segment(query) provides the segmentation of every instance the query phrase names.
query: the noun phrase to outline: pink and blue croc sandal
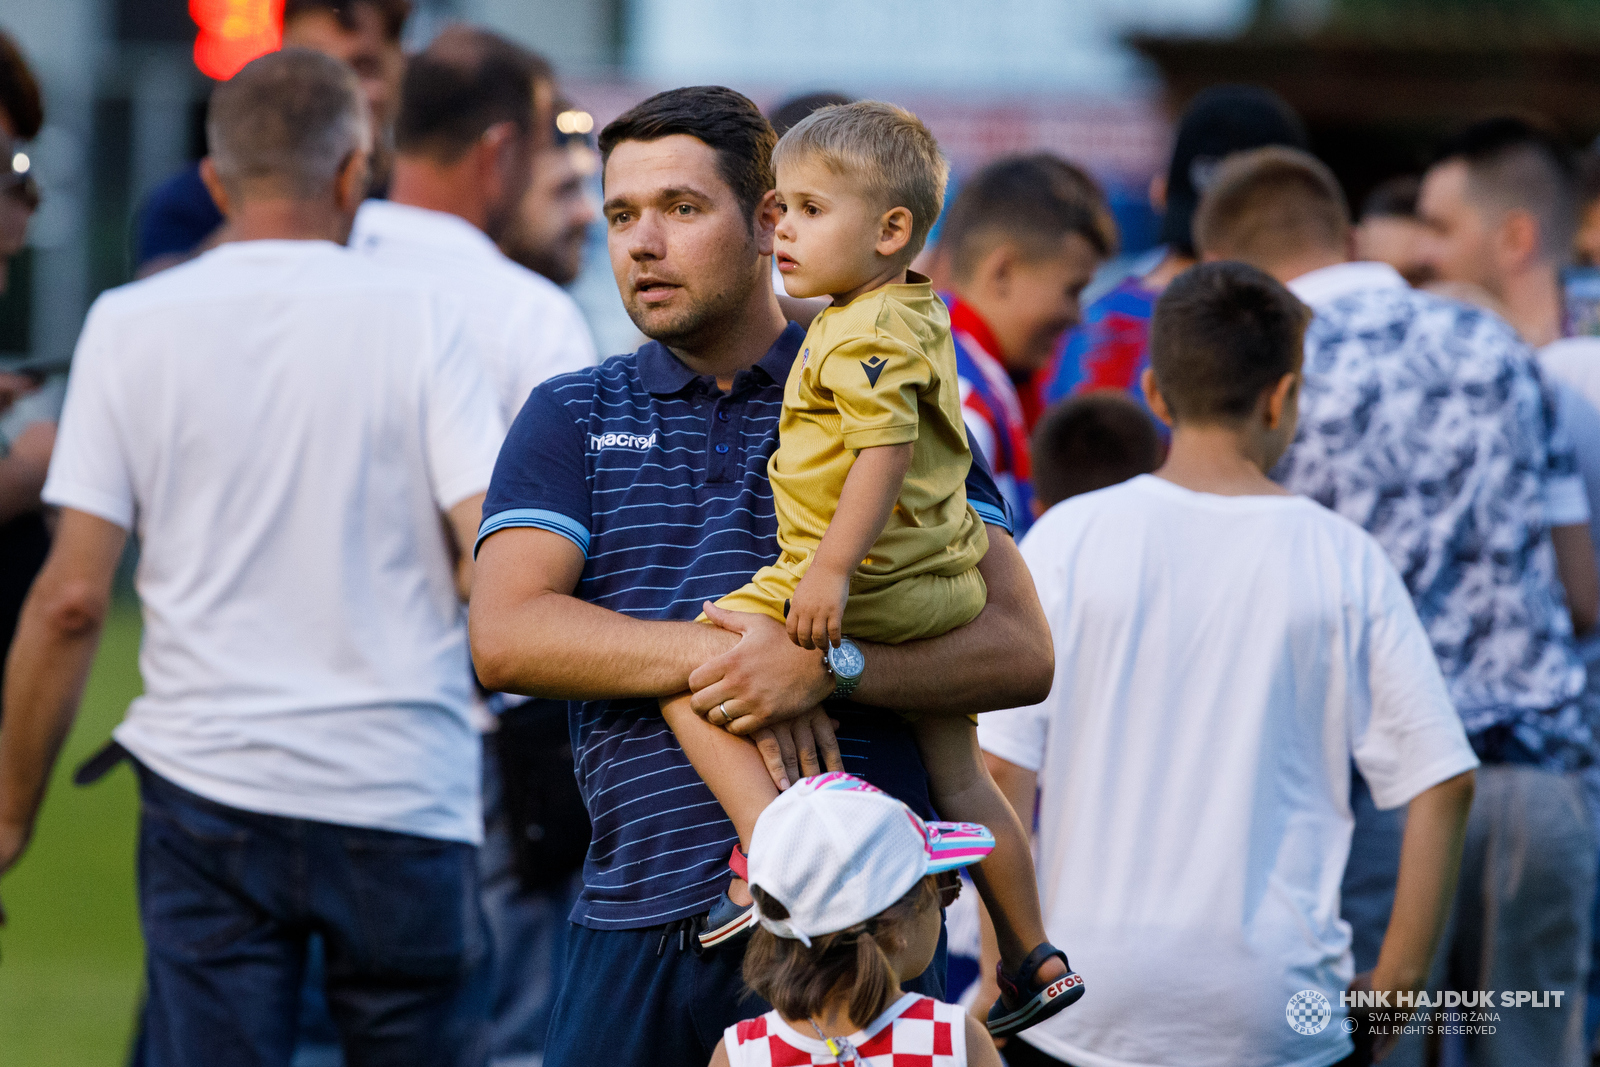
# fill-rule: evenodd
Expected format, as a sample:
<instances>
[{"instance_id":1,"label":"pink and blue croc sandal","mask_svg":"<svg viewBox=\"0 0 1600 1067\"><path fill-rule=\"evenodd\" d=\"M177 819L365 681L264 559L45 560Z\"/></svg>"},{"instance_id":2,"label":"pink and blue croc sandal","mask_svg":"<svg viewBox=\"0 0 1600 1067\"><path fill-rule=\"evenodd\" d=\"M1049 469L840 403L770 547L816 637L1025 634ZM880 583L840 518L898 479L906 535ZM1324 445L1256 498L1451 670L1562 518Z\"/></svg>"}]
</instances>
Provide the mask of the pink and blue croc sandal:
<instances>
[{"instance_id":1,"label":"pink and blue croc sandal","mask_svg":"<svg viewBox=\"0 0 1600 1067\"><path fill-rule=\"evenodd\" d=\"M738 905L725 892L713 906L706 917L704 929L697 936L702 949L712 949L740 942L749 936L758 920L753 905ZM729 859L729 869L739 878L748 881L748 869L747 858L736 845Z\"/></svg>"},{"instance_id":2,"label":"pink and blue croc sandal","mask_svg":"<svg viewBox=\"0 0 1600 1067\"><path fill-rule=\"evenodd\" d=\"M990 1010L986 1024L992 1038L1007 1038L1032 1027L1055 1015L1081 998L1085 990L1084 980L1072 969L1065 953L1046 941L1034 949L1020 966L1015 976L1007 975L1002 965L996 967L1001 994ZM1052 956L1060 958L1067 973L1043 985L1036 984L1033 976L1044 962Z\"/></svg>"}]
</instances>

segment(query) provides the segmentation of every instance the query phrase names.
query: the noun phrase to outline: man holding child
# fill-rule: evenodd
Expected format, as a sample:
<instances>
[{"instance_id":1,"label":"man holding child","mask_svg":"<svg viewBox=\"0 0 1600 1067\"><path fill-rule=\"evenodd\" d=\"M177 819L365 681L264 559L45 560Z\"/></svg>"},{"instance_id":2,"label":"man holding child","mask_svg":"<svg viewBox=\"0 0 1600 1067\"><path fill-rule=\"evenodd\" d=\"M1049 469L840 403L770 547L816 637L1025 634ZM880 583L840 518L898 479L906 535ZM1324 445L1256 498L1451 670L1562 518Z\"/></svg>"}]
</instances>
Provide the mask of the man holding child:
<instances>
[{"instance_id":1,"label":"man holding child","mask_svg":"<svg viewBox=\"0 0 1600 1067\"><path fill-rule=\"evenodd\" d=\"M820 706L837 685L818 652L798 648L775 618L707 609L715 627L693 623L705 603L737 588L779 554L767 463L774 450L782 392L804 332L785 322L770 283L770 258L778 219L770 157L775 135L751 102L726 88L698 87L659 94L619 118L602 133L608 243L624 305L649 342L636 353L540 385L518 418L498 463L478 544L483 580L473 604L472 639L480 678L492 688L570 699L578 773L595 831L546 1055L550 1065L589 1062L594 1033L604 1031L613 1063L704 1064L727 1024L762 1007L743 998L738 951L696 951L700 922L726 890L735 831L667 728L657 702L694 689L693 708L738 736L761 736L774 782L841 768L862 776L931 819L928 784L910 727L891 712ZM988 601L974 620L934 639L893 646L863 643L856 702L944 718L1038 701L1049 687L1049 636L993 480L974 462L964 489L986 526L988 549L978 564ZM943 988L943 952L911 987L938 996Z\"/></svg>"}]
</instances>

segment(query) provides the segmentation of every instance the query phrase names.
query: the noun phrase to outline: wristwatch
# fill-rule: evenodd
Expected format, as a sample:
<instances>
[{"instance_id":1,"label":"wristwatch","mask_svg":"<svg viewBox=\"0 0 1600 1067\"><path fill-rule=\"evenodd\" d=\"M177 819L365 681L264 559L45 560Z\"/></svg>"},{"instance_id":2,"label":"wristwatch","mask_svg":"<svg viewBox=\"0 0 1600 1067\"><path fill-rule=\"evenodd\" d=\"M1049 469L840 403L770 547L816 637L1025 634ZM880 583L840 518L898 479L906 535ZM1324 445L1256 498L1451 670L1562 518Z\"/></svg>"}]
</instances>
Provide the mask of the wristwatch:
<instances>
[{"instance_id":1,"label":"wristwatch","mask_svg":"<svg viewBox=\"0 0 1600 1067\"><path fill-rule=\"evenodd\" d=\"M865 669L865 660L862 651L849 637L843 637L838 647L828 646L824 656L824 668L835 678L835 689L831 695L842 698L849 698L859 685Z\"/></svg>"}]
</instances>

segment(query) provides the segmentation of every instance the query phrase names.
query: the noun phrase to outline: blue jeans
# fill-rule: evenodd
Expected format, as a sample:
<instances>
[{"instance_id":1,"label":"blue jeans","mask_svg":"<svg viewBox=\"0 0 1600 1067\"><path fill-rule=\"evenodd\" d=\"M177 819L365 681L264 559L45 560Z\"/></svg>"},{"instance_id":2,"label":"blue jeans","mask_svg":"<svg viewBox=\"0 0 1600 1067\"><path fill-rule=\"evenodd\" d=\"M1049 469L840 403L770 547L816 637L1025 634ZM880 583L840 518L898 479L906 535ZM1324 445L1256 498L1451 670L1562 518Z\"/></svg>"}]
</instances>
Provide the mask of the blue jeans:
<instances>
[{"instance_id":1,"label":"blue jeans","mask_svg":"<svg viewBox=\"0 0 1600 1067\"><path fill-rule=\"evenodd\" d=\"M142 797L138 860L139 904L147 951L148 998L143 1054L148 1067L206 1067L236 1064L287 1067L293 1055L308 940L319 933L325 950L327 1003L351 1067L426 1064L444 1067L483 1067L488 1058L489 954L479 898L475 848L467 844L242 811L193 795L141 766L138 770Z\"/></svg>"}]
</instances>

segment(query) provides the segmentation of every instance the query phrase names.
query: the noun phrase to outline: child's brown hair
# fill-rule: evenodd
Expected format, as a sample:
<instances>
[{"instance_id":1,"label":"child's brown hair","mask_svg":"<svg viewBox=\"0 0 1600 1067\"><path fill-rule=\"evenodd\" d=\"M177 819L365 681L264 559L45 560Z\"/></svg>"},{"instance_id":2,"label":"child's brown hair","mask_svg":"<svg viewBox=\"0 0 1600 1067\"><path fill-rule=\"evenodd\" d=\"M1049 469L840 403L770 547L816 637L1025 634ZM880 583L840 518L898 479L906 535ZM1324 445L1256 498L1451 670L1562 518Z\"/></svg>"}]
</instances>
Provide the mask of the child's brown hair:
<instances>
[{"instance_id":1,"label":"child's brown hair","mask_svg":"<svg viewBox=\"0 0 1600 1067\"><path fill-rule=\"evenodd\" d=\"M902 898L878 915L843 931L815 937L809 947L797 940L780 937L758 926L744 957L743 973L748 988L772 1004L786 1019L804 1019L818 1016L832 1000L848 989L847 1016L858 1025L865 1025L886 1010L901 994L884 947L892 949L902 924L940 901L935 875L921 878ZM762 915L781 920L788 918L787 908L756 885L750 887Z\"/></svg>"}]
</instances>

